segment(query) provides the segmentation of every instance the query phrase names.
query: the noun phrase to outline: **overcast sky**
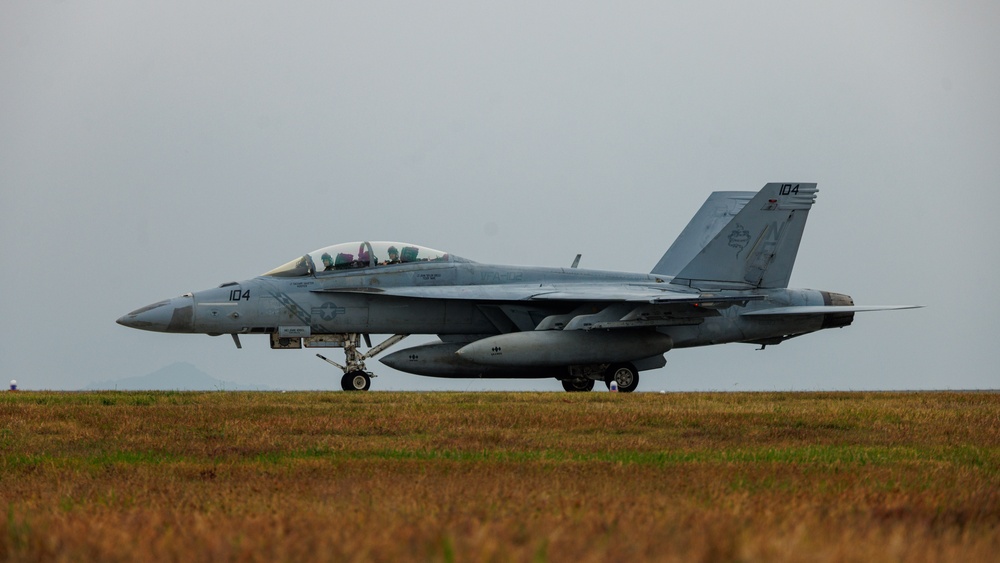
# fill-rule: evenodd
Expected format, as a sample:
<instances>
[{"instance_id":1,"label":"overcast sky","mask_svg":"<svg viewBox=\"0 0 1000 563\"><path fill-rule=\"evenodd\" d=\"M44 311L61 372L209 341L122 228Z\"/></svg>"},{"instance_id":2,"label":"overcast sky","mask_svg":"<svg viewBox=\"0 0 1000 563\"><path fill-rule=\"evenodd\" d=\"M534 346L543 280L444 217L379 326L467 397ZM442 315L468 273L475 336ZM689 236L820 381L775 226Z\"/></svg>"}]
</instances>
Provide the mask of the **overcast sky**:
<instances>
[{"instance_id":1,"label":"overcast sky","mask_svg":"<svg viewBox=\"0 0 1000 563\"><path fill-rule=\"evenodd\" d=\"M851 294L858 304L922 304L925 309L858 314L849 328L819 332L759 351L741 344L671 351L666 368L642 374L641 390L963 389L1000 387L995 355L1000 315L997 295L1000 144L1000 5L996 2L589 2L53 2L8 0L0 3L0 376L27 389L79 389L92 382L146 374L176 362L189 362L218 379L288 389L339 389L340 373L307 351L271 351L264 336L244 337L241 351L226 337L149 333L118 326L115 318L153 301L254 276L318 247L360 239L412 241L481 262L560 266L582 253L581 267L648 272L712 190L757 190L768 182L819 182L820 193L804 236L791 285ZM425 378L397 373L373 361L373 389L562 389L555 379L493 382Z\"/></svg>"}]
</instances>

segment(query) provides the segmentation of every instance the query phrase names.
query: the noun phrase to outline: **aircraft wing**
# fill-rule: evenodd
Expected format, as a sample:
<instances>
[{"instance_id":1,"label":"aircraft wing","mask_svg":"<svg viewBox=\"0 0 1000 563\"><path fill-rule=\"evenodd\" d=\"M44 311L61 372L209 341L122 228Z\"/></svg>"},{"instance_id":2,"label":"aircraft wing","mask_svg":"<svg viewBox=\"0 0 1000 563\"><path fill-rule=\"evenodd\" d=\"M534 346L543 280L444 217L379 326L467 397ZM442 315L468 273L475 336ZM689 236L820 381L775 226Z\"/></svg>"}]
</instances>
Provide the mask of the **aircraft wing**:
<instances>
[{"instance_id":1,"label":"aircraft wing","mask_svg":"<svg viewBox=\"0 0 1000 563\"><path fill-rule=\"evenodd\" d=\"M522 331L558 329L563 330L576 330L650 328L660 326L700 324L706 318L720 315L720 309L757 300L764 299L764 295L727 294L691 291L678 291L672 287L635 284L575 283L555 286L550 284L506 284L463 286L417 286L378 288L369 287L316 289L311 291L325 294L354 293L418 299L461 300L474 302L491 315L502 332L508 332L516 327ZM575 310L569 313L549 315L539 322L517 308L526 304L558 303L573 305ZM593 312L581 312L580 305L588 310Z\"/></svg>"},{"instance_id":2,"label":"aircraft wing","mask_svg":"<svg viewBox=\"0 0 1000 563\"><path fill-rule=\"evenodd\" d=\"M751 311L741 313L741 316L759 316L782 315L807 315L833 313L846 313L921 308L922 306L915 305L873 306L819 306L793 306Z\"/></svg>"},{"instance_id":3,"label":"aircraft wing","mask_svg":"<svg viewBox=\"0 0 1000 563\"><path fill-rule=\"evenodd\" d=\"M533 301L604 302L622 302L664 304L684 304L708 306L722 306L762 299L761 295L727 295L712 293L682 292L669 288L661 289L644 285L576 284L559 286L532 284L497 284L493 285L459 286L415 286L384 288L361 287L353 288L331 288L312 290L319 293L363 293L396 297L493 302Z\"/></svg>"}]
</instances>

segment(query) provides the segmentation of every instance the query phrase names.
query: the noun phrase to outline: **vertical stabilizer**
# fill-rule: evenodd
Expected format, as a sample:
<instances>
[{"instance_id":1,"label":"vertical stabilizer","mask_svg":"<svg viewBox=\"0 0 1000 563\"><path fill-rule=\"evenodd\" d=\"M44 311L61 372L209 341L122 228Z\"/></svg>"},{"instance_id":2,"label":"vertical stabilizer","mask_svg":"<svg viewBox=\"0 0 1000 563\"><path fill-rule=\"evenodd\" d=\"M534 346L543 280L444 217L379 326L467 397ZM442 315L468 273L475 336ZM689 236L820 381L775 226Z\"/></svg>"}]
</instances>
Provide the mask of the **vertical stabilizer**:
<instances>
[{"instance_id":1,"label":"vertical stabilizer","mask_svg":"<svg viewBox=\"0 0 1000 563\"><path fill-rule=\"evenodd\" d=\"M672 282L705 290L717 289L783 288L787 287L809 211L815 201L817 190L815 183L769 183L754 196L710 242L681 269Z\"/></svg>"},{"instance_id":2,"label":"vertical stabilizer","mask_svg":"<svg viewBox=\"0 0 1000 563\"><path fill-rule=\"evenodd\" d=\"M721 231L754 196L757 192L735 191L721 191L712 193L653 269L650 273L666 276L674 277Z\"/></svg>"}]
</instances>

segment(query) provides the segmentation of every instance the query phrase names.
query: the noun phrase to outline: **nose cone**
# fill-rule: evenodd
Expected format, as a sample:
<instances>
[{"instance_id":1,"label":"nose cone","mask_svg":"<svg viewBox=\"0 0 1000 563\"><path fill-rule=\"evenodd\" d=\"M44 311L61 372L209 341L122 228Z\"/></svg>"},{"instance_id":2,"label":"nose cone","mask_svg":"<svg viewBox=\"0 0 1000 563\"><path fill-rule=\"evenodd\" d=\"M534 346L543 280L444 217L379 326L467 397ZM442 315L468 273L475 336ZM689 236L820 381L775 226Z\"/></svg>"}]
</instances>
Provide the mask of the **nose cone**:
<instances>
[{"instance_id":1,"label":"nose cone","mask_svg":"<svg viewBox=\"0 0 1000 563\"><path fill-rule=\"evenodd\" d=\"M185 296L155 303L131 312L117 319L117 323L126 327L159 332L191 332L193 328L193 298Z\"/></svg>"}]
</instances>

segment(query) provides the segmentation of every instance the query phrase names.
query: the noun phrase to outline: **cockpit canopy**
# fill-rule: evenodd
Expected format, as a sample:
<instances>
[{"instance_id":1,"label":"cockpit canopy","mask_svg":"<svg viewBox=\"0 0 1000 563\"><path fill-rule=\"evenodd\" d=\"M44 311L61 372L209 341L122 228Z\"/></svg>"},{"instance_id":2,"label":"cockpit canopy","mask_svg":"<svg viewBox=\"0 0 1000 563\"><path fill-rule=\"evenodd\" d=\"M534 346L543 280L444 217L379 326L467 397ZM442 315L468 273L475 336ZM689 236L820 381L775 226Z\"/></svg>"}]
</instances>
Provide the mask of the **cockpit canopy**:
<instances>
[{"instance_id":1,"label":"cockpit canopy","mask_svg":"<svg viewBox=\"0 0 1000 563\"><path fill-rule=\"evenodd\" d=\"M435 262L470 262L444 252L413 244L383 241L362 241L337 244L316 250L265 273L264 276L283 277L296 277L354 269L388 267L400 264Z\"/></svg>"}]
</instances>

